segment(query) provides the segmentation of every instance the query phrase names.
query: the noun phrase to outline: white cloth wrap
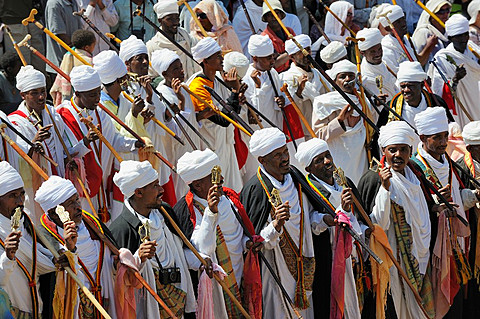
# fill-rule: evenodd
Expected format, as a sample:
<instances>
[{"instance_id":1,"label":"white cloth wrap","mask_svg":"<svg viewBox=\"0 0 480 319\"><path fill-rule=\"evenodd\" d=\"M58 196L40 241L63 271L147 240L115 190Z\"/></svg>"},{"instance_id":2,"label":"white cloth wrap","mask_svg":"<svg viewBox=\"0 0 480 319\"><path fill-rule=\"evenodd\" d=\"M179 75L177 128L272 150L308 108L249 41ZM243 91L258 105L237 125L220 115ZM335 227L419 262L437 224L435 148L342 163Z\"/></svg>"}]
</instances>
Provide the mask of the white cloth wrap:
<instances>
[{"instance_id":1,"label":"white cloth wrap","mask_svg":"<svg viewBox=\"0 0 480 319\"><path fill-rule=\"evenodd\" d=\"M480 145L480 121L474 121L465 125L463 129L462 136L466 145Z\"/></svg>"},{"instance_id":2,"label":"white cloth wrap","mask_svg":"<svg viewBox=\"0 0 480 319\"><path fill-rule=\"evenodd\" d=\"M119 57L117 53L111 50L101 52L93 58L94 69L97 71L103 84L109 84L126 75L127 73L127 69L125 64Z\"/></svg>"},{"instance_id":3,"label":"white cloth wrap","mask_svg":"<svg viewBox=\"0 0 480 319\"><path fill-rule=\"evenodd\" d=\"M266 128L255 131L252 135L249 142L249 149L252 155L256 157L261 157L267 155L273 151L277 149L286 145L286 137L284 133L277 128L269 127L271 128Z\"/></svg>"},{"instance_id":4,"label":"white cloth wrap","mask_svg":"<svg viewBox=\"0 0 480 319\"><path fill-rule=\"evenodd\" d=\"M382 13L388 11L392 11L387 14L387 17L390 21L392 23L405 16L403 10L400 6L396 5L392 5L384 9ZM385 27L389 26L388 20L384 18L380 20L381 24Z\"/></svg>"},{"instance_id":5,"label":"white cloth wrap","mask_svg":"<svg viewBox=\"0 0 480 319\"><path fill-rule=\"evenodd\" d=\"M133 57L142 54L148 54L148 52L147 48L145 44L142 40L137 38L135 35L131 35L129 38L121 42L120 47L119 56L122 61L128 61Z\"/></svg>"},{"instance_id":6,"label":"white cloth wrap","mask_svg":"<svg viewBox=\"0 0 480 319\"><path fill-rule=\"evenodd\" d=\"M416 136L414 131L406 122L402 121L391 121L385 125L380 128L380 133L378 143L380 147L385 147L389 145L400 144L406 144L412 147L415 141Z\"/></svg>"},{"instance_id":7,"label":"white cloth wrap","mask_svg":"<svg viewBox=\"0 0 480 319\"><path fill-rule=\"evenodd\" d=\"M314 158L320 154L329 150L328 144L324 140L317 138L313 138L305 142L300 143L296 152L295 157L304 167L308 167L311 163Z\"/></svg>"},{"instance_id":8,"label":"white cloth wrap","mask_svg":"<svg viewBox=\"0 0 480 319\"><path fill-rule=\"evenodd\" d=\"M294 39L304 48L312 47L311 46L312 42L309 36L304 34L300 34L294 37ZM298 47L292 39L290 39L285 42L285 51L290 55L294 54L300 51L299 47Z\"/></svg>"},{"instance_id":9,"label":"white cloth wrap","mask_svg":"<svg viewBox=\"0 0 480 319\"><path fill-rule=\"evenodd\" d=\"M35 194L35 200L41 207L44 212L48 212L50 209L55 208L66 201L71 197L78 193L75 187L71 181L60 177L55 175L51 175L49 179L42 183L42 184Z\"/></svg>"},{"instance_id":10,"label":"white cloth wrap","mask_svg":"<svg viewBox=\"0 0 480 319\"><path fill-rule=\"evenodd\" d=\"M0 197L11 191L24 187L24 183L19 173L6 161L2 161L0 164L0 180L2 181L0 184Z\"/></svg>"},{"instance_id":11,"label":"white cloth wrap","mask_svg":"<svg viewBox=\"0 0 480 319\"><path fill-rule=\"evenodd\" d=\"M195 150L191 152L187 152L178 160L177 165L177 172L186 184L190 184L192 182L203 178L207 176L211 173L212 168L216 165L220 166L220 161L218 157L214 152L207 148L203 151Z\"/></svg>"},{"instance_id":12,"label":"white cloth wrap","mask_svg":"<svg viewBox=\"0 0 480 319\"><path fill-rule=\"evenodd\" d=\"M22 66L20 70L16 76L16 85L17 89L21 92L27 92L33 89L42 88L46 88L46 80L44 74L37 70L31 65Z\"/></svg>"},{"instance_id":13,"label":"white cloth wrap","mask_svg":"<svg viewBox=\"0 0 480 319\"><path fill-rule=\"evenodd\" d=\"M120 163L120 168L119 172L115 173L113 179L114 183L118 186L123 194L127 199L131 197L135 192L135 190L143 187L153 182L158 179L158 173L152 166L148 161L139 162L139 161L126 160Z\"/></svg>"},{"instance_id":14,"label":"white cloth wrap","mask_svg":"<svg viewBox=\"0 0 480 319\"><path fill-rule=\"evenodd\" d=\"M180 59L179 55L175 52L171 50L167 49L162 49L154 51L151 55L151 62L152 66L157 73L161 75L164 72L168 69L173 62Z\"/></svg>"},{"instance_id":15,"label":"white cloth wrap","mask_svg":"<svg viewBox=\"0 0 480 319\"><path fill-rule=\"evenodd\" d=\"M381 43L383 36L378 28L364 28L357 33L356 38L359 39L364 38L364 40L358 42L358 47L360 51L364 51L369 49L374 46Z\"/></svg>"},{"instance_id":16,"label":"white cloth wrap","mask_svg":"<svg viewBox=\"0 0 480 319\"><path fill-rule=\"evenodd\" d=\"M331 69L327 70L327 74L334 80L335 80L338 74L341 73L345 72L357 74L357 66L348 60L341 60L341 61L334 63Z\"/></svg>"},{"instance_id":17,"label":"white cloth wrap","mask_svg":"<svg viewBox=\"0 0 480 319\"><path fill-rule=\"evenodd\" d=\"M70 80L71 84L75 90L75 91L80 92L84 92L92 90L101 86L101 80L99 75L97 71L93 67L86 65L82 65L73 68L70 73Z\"/></svg>"},{"instance_id":18,"label":"white cloth wrap","mask_svg":"<svg viewBox=\"0 0 480 319\"><path fill-rule=\"evenodd\" d=\"M431 135L436 134L442 132L448 131L448 121L445 109L441 107L428 107L426 110L421 112L416 115L414 121L419 135Z\"/></svg>"},{"instance_id":19,"label":"white cloth wrap","mask_svg":"<svg viewBox=\"0 0 480 319\"><path fill-rule=\"evenodd\" d=\"M215 40L211 37L207 37L202 39L192 48L192 53L193 57L197 62L201 62L205 59L208 58L214 54L221 51L221 48Z\"/></svg>"},{"instance_id":20,"label":"white cloth wrap","mask_svg":"<svg viewBox=\"0 0 480 319\"><path fill-rule=\"evenodd\" d=\"M469 29L469 22L466 17L465 17L461 14L454 14L446 21L445 26L446 33L449 37L466 33L468 33Z\"/></svg>"},{"instance_id":21,"label":"white cloth wrap","mask_svg":"<svg viewBox=\"0 0 480 319\"><path fill-rule=\"evenodd\" d=\"M250 37L248 44L248 51L251 56L262 57L266 57L272 54L273 54L274 50L273 43L270 38L266 35L259 35L255 34Z\"/></svg>"},{"instance_id":22,"label":"white cloth wrap","mask_svg":"<svg viewBox=\"0 0 480 319\"><path fill-rule=\"evenodd\" d=\"M341 42L337 41L333 41L330 43L320 51L320 56L322 60L326 63L332 64L338 61L347 55L347 51L345 45Z\"/></svg>"}]
</instances>

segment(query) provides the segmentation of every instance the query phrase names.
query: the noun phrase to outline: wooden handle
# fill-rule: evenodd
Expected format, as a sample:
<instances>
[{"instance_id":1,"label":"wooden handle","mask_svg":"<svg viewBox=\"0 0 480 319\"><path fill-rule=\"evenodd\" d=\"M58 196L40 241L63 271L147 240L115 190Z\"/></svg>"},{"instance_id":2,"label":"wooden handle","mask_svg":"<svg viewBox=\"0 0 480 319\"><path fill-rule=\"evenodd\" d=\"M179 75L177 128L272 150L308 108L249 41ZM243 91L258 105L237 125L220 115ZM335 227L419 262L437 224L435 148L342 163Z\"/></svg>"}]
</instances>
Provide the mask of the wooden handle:
<instances>
[{"instance_id":1,"label":"wooden handle","mask_svg":"<svg viewBox=\"0 0 480 319\"><path fill-rule=\"evenodd\" d=\"M317 136L316 135L313 130L310 124L304 116L303 114L296 104L288 90L288 84L284 83L282 87L280 89L287 97L293 107L303 123L309 132L309 134L313 137Z\"/></svg>"}]
</instances>

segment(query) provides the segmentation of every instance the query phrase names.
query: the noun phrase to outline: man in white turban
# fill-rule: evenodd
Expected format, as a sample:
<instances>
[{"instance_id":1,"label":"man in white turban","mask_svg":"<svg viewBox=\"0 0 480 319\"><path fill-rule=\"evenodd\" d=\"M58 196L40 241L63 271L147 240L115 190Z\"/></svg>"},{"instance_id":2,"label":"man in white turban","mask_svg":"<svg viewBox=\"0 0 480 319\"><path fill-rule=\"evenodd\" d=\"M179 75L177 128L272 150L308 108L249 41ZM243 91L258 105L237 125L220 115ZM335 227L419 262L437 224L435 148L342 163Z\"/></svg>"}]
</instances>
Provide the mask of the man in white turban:
<instances>
[{"instance_id":1,"label":"man in white turban","mask_svg":"<svg viewBox=\"0 0 480 319\"><path fill-rule=\"evenodd\" d=\"M463 105L465 109L473 120L480 120L480 111L476 106L480 98L478 83L480 79L480 66L478 63L478 58L471 52L470 48L476 52L480 52L480 48L469 40L468 26L468 21L462 14L454 14L446 23L446 34L451 42L446 48L439 51L435 56L435 60L439 70L431 64L428 73L432 80L432 88L433 92L446 98L449 97L452 111L456 121L462 127L466 125L470 120L458 103L452 99L450 89L445 85L440 72L444 75L451 85L456 91L456 95Z\"/></svg>"},{"instance_id":2,"label":"man in white turban","mask_svg":"<svg viewBox=\"0 0 480 319\"><path fill-rule=\"evenodd\" d=\"M312 69L308 60L303 54L293 41L290 39L286 41L285 46L286 51L289 55L292 62L289 69L287 71L280 73L280 78L283 82L287 83L290 94L301 111L309 123L311 123L312 113L312 105L314 98L320 94L326 93L330 90L323 85L327 83L323 76L316 69ZM311 41L309 35L301 34L294 37L299 44L309 52L311 52ZM302 127L305 134L305 138L308 139L312 137L302 122Z\"/></svg>"},{"instance_id":3,"label":"man in white turban","mask_svg":"<svg viewBox=\"0 0 480 319\"><path fill-rule=\"evenodd\" d=\"M161 30L168 36L166 37L159 32L157 32L153 38L146 43L148 49L148 53L150 57L154 51L161 49L168 49L178 54L182 63L184 69L185 75L187 79L201 68L189 57L175 46L172 42L172 39L189 52L198 41L192 36L186 30L180 26L179 11L179 6L175 0L161 0L156 3L154 7ZM157 72L152 72L152 75L158 76Z\"/></svg>"},{"instance_id":4,"label":"man in white turban","mask_svg":"<svg viewBox=\"0 0 480 319\"><path fill-rule=\"evenodd\" d=\"M318 138L325 140L328 144L331 152L337 163L353 181L354 183L358 182L360 178L367 169L368 163L365 143L371 143L367 140L367 132L364 122L358 114L337 91L334 91L315 97L313 104L312 127ZM331 70L327 71L329 75L352 100L356 105L360 105L358 98L354 92L354 81L357 70L356 66L348 60L343 60L334 64ZM374 111L367 101L367 110L362 110L373 115ZM376 121L376 117L372 120Z\"/></svg>"},{"instance_id":5,"label":"man in white turban","mask_svg":"<svg viewBox=\"0 0 480 319\"><path fill-rule=\"evenodd\" d=\"M219 109L223 109L220 103L212 97L210 93L204 86L214 89L221 99L230 105L236 114L241 114L242 110L240 102L243 97L246 86L241 84L235 68L231 69L228 73L223 73L223 60L221 48L213 38L208 37L200 40L192 50L193 56L195 60L201 63L202 67L202 71L195 73L188 81L189 87L191 91L201 97L211 105L215 106ZM241 135L236 139L234 134L244 134L240 132L235 133L236 128L231 124L219 115L213 112L211 108L192 96L192 100L197 119L201 125L200 132L207 140L214 149L219 158L224 171L226 186L231 188L238 192L243 185L241 170L245 164L246 159L248 155L248 151ZM232 91L229 91L225 86L221 85L216 76L225 81Z\"/></svg>"},{"instance_id":6,"label":"man in white turban","mask_svg":"<svg viewBox=\"0 0 480 319\"><path fill-rule=\"evenodd\" d=\"M255 175L246 183L241 193L241 201L255 228L256 233L265 238L263 251L266 259L277 265L277 272L287 293L303 318L314 318L313 307L312 290L320 287L313 287L313 276L315 269L315 262L313 246L312 233L319 234L320 230L319 222L323 219L314 209L301 191L296 182L301 174L298 170L290 166L290 158L284 133L276 128L265 128L254 132L249 143L250 152L257 158L260 164ZM286 302L279 287L266 267L262 267L263 304L272 318L289 318L289 313L293 313L292 306ZM283 202L273 208L269 200L275 188ZM299 260L295 256L294 247L299 241L303 243L303 253ZM280 241L291 241L294 245L281 245ZM303 277L297 267L304 267Z\"/></svg>"},{"instance_id":7,"label":"man in white turban","mask_svg":"<svg viewBox=\"0 0 480 319\"><path fill-rule=\"evenodd\" d=\"M95 216L82 210L79 196L75 187L71 181L57 176L52 176L43 183L36 193L35 200L42 208L45 213L41 216L41 222L43 234L48 234L49 240L59 247L66 248L78 256L78 260L82 262L82 276L79 276L86 287L94 294L100 289L103 300L102 305L112 318L116 318L116 304L119 294L115 294L114 286L115 278L114 256L108 247L107 241L113 243L113 237L107 227ZM94 306L81 290L79 290L74 311L73 318L83 318L77 313L83 313ZM101 233L106 236L106 240L99 239L97 235ZM88 278L94 278L93 282Z\"/></svg>"},{"instance_id":8,"label":"man in white turban","mask_svg":"<svg viewBox=\"0 0 480 319\"><path fill-rule=\"evenodd\" d=\"M23 100L16 111L10 114L8 118L20 133L33 143L38 143L39 147L43 147L44 153L55 161L59 166L55 166L39 156L35 153L34 160L50 175L56 175L64 177L66 173L66 169L64 159L64 151L61 142L66 136L66 130L68 130L60 115L56 112L54 107L46 103L47 93L45 76L39 71L29 65L23 66L17 76L17 87ZM38 206L36 208L33 200L36 190L41 184L34 185L37 179L32 177L30 169L26 170L22 169L22 175L32 181L25 188L27 194L26 205L31 213L35 222L38 222L42 213ZM82 143L76 143L68 150L70 154L84 154L88 151ZM18 139L18 143L25 149L29 150L31 146L21 139ZM54 129L53 124L55 125L61 135L60 137Z\"/></svg>"},{"instance_id":9,"label":"man in white turban","mask_svg":"<svg viewBox=\"0 0 480 319\"><path fill-rule=\"evenodd\" d=\"M16 170L6 161L0 161L0 168L0 273L0 288L6 292L10 300L12 312L21 316L32 317L36 314L42 315L43 305L39 292L39 276L49 273L54 273L56 268L52 261L53 257L50 252L37 242L37 236L28 212L23 212L25 195L23 180ZM18 228L12 232L12 218L16 217L15 211L19 210ZM30 279L21 268L25 264L30 276L33 265L35 277ZM32 265L32 255L36 250L36 263Z\"/></svg>"},{"instance_id":10,"label":"man in white turban","mask_svg":"<svg viewBox=\"0 0 480 319\"><path fill-rule=\"evenodd\" d=\"M470 230L468 226L464 226L457 218L451 219L456 228L454 233L448 230L446 217L457 215L466 219L465 211L473 207L478 201L480 197L480 191L464 188L462 183L446 152L448 137L448 122L444 108L432 107L416 115L415 123L421 142L413 159L423 171L428 179L434 182L435 186L443 197L456 204L455 212L451 212L447 209L441 213L438 219L438 231L433 252L435 260L447 260L454 255L465 260L466 241L470 235ZM448 315L454 315L461 311L463 298L452 298L456 295L463 296L463 289L458 288L459 284L466 285L468 279L462 279L452 282L445 282L441 279L453 272L460 271L459 275L463 278L463 271L449 265L434 264L432 271L433 277L433 287L436 297L435 308L437 317L443 317L449 310L450 305L453 311ZM437 249L451 240L459 243L446 250ZM451 294L445 294L444 284L448 286Z\"/></svg>"},{"instance_id":11,"label":"man in white turban","mask_svg":"<svg viewBox=\"0 0 480 319\"><path fill-rule=\"evenodd\" d=\"M396 74L398 71L398 67L401 62L408 61L407 55L398 41L393 32L386 19L382 19L381 23L389 33L382 39L383 55L383 60ZM413 48L411 46L406 36L407 32L407 24L403 9L403 8L397 5L393 5L384 10L391 11L387 16L401 39L402 39L405 46L410 55L415 62L416 59Z\"/></svg>"},{"instance_id":12,"label":"man in white turban","mask_svg":"<svg viewBox=\"0 0 480 319\"><path fill-rule=\"evenodd\" d=\"M319 138L314 138L306 142L300 144L295 156L300 163L304 166L307 173L306 178L311 186L317 193L321 193L326 205L332 207L338 212L350 220L353 229L359 236L363 233L362 229L356 217L351 208L353 203L353 194L356 198L360 198L358 191L352 181L347 178L348 186L339 186L334 176L335 165L327 143ZM315 277L315 285L321 286L324 294L330 294L331 288L331 283L344 284L343 295L344 306L343 310L345 318L360 318L361 314L358 301L356 297L357 291L354 276L352 262L352 256L359 261L357 253L353 250L351 255L343 257L346 259L343 278L333 278L323 275ZM335 235L336 231L335 227L337 224L334 220L333 216L327 213L319 213L320 219L318 223L321 233L328 229L327 234L319 236L315 244L315 256L327 266L316 264L316 271L324 274L331 269L332 263L339 264L338 260L332 259L332 253L336 252L334 248L337 244ZM330 307L330 303L322 303L315 304L315 313L321 314L328 310L322 307L326 306ZM324 246L332 244L332 252L325 253ZM350 235L350 242L344 243L349 246L354 242ZM342 297L334 295L335 300ZM354 210L359 209L355 206Z\"/></svg>"},{"instance_id":13,"label":"man in white turban","mask_svg":"<svg viewBox=\"0 0 480 319\"><path fill-rule=\"evenodd\" d=\"M326 64L327 69L331 69L332 65L337 62L344 59L347 59L347 51L344 43L343 43L339 41L332 41L332 42L325 46L320 52L320 57L322 61Z\"/></svg>"},{"instance_id":14,"label":"man in white turban","mask_svg":"<svg viewBox=\"0 0 480 319\"><path fill-rule=\"evenodd\" d=\"M403 258L399 258L401 267L406 273L411 273L414 287L423 287L431 282L430 271L430 244L432 235L430 216L435 214L438 209L438 204L433 211L428 210L434 203L432 198L426 187L417 176L422 174L419 170L410 160L416 137L414 130L404 121L393 121L380 128L379 138L378 142L384 155L378 168L379 172L369 171L362 177L359 186L363 201L368 207L372 221L384 230L393 251L398 251L409 260L407 264ZM389 313L396 313L397 318L427 318L419 306L412 291L405 285L396 268L390 267L390 276L391 296L393 300L393 309L388 309L392 303L387 304L387 309ZM431 290L419 289L419 293L423 301L423 305L429 315L434 313L434 296ZM403 245L406 241L410 241L411 245ZM385 313L376 314L385 318Z\"/></svg>"},{"instance_id":15,"label":"man in white turban","mask_svg":"<svg viewBox=\"0 0 480 319\"><path fill-rule=\"evenodd\" d=\"M181 239L170 228L165 212L174 217L173 209L162 201L163 189L159 184L158 173L148 161L139 162L126 160L120 164L120 169L113 178L114 183L119 187L125 198L123 211L119 217L111 223L110 229L117 244L121 247L129 249L142 264L140 273L150 286L155 288L159 295L164 294L174 300L174 306L169 307L178 318L195 313L196 307L195 297L188 266L198 269L200 264L188 249L184 251ZM163 318L168 316L151 295L144 288L135 291L136 313L136 318ZM150 228L150 237L141 242L146 230L145 226ZM177 276L160 276L167 272L173 272Z\"/></svg>"},{"instance_id":16,"label":"man in white turban","mask_svg":"<svg viewBox=\"0 0 480 319\"><path fill-rule=\"evenodd\" d=\"M358 47L363 57L364 57L361 63L361 72L363 84L365 87L378 96L385 94L391 99L399 91L395 83L396 79L395 76L390 73L382 59L383 59L383 51L381 42L383 38L383 36L378 28L364 28L357 33L357 39L365 39L358 42Z\"/></svg>"},{"instance_id":17,"label":"man in white turban","mask_svg":"<svg viewBox=\"0 0 480 319\"><path fill-rule=\"evenodd\" d=\"M218 183L212 183L214 166L222 169L218 156L208 148L203 151L197 150L185 153L179 160L176 167L180 176L189 186L189 191L174 207L176 215L182 225L187 237L200 252L211 257L213 261L219 264L228 275L228 281L233 283L231 289L235 296L240 296L240 291L253 288L244 286L242 290L242 283L252 282L251 278L260 280L260 272L255 272L248 263L244 264L243 256L254 244L250 239L255 233L253 226L236 192L223 186L223 178L218 171ZM228 306L233 304L229 297L224 296L220 286L215 282L213 292L213 298L215 318L238 318L243 316L237 308ZM262 244L258 241L254 246L252 254L262 248ZM247 310L256 307L257 311L261 309L261 305L248 305ZM241 226L245 224L246 230ZM223 241L218 240L223 237Z\"/></svg>"},{"instance_id":18,"label":"man in white turban","mask_svg":"<svg viewBox=\"0 0 480 319\"><path fill-rule=\"evenodd\" d=\"M118 152L131 152L144 145L140 141L121 135L114 126L111 117L98 106L101 92L101 79L96 70L89 66L83 65L72 69L70 75L75 94L71 100L66 100L59 106L57 111L62 117L67 126L65 142L68 148L79 142L83 142L84 146L88 147L89 151L78 165L85 168L85 183L95 209L100 210L102 222L107 222L111 217L116 217L117 212L108 212L109 208L105 199L110 197L107 187L108 178L111 174L114 156L108 148L96 141L98 137L95 132L80 120L83 117L91 117L91 123L99 128L102 135L113 147ZM81 197L83 210L93 213L86 198Z\"/></svg>"}]
</instances>

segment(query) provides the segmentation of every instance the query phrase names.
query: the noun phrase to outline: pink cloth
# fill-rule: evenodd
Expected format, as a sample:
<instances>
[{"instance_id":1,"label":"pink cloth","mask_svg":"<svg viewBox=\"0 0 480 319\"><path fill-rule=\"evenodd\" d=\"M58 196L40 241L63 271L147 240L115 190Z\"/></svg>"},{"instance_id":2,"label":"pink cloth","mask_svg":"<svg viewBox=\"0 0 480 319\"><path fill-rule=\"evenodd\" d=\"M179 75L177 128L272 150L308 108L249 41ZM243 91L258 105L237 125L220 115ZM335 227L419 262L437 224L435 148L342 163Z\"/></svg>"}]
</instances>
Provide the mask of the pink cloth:
<instances>
[{"instance_id":1,"label":"pink cloth","mask_svg":"<svg viewBox=\"0 0 480 319\"><path fill-rule=\"evenodd\" d=\"M82 196L85 196L81 194L84 194L82 187L81 187L79 182L75 173L67 167L66 166L65 173L65 178L71 181L75 187L78 193ZM78 172L82 181L86 181L86 173L85 169L84 162L79 158L74 157L73 159L78 168ZM88 183L84 183L84 185L88 192L89 192L88 185Z\"/></svg>"},{"instance_id":2,"label":"pink cloth","mask_svg":"<svg viewBox=\"0 0 480 319\"><path fill-rule=\"evenodd\" d=\"M260 267L258 259L258 254L254 252L250 249L247 254L244 264L244 274L246 274L243 281L244 291L244 298L248 309L247 310L252 319L262 319L262 285L260 272ZM253 235L253 242L255 243L265 241L262 237L258 235Z\"/></svg>"},{"instance_id":3,"label":"pink cloth","mask_svg":"<svg viewBox=\"0 0 480 319\"><path fill-rule=\"evenodd\" d=\"M136 318L136 305L134 291L142 287L141 283L137 280L131 270L138 271L140 265L139 260L136 259L128 249L122 248L119 251L120 262L118 265L117 274L115 284L115 300L116 310L118 318L127 319L132 319Z\"/></svg>"},{"instance_id":4,"label":"pink cloth","mask_svg":"<svg viewBox=\"0 0 480 319\"><path fill-rule=\"evenodd\" d=\"M198 319L210 319L214 318L213 288L212 283L212 279L208 277L207 272L203 271L199 279L197 304L196 317ZM217 273L222 281L227 275L222 267L215 263L212 263L213 271Z\"/></svg>"}]
</instances>

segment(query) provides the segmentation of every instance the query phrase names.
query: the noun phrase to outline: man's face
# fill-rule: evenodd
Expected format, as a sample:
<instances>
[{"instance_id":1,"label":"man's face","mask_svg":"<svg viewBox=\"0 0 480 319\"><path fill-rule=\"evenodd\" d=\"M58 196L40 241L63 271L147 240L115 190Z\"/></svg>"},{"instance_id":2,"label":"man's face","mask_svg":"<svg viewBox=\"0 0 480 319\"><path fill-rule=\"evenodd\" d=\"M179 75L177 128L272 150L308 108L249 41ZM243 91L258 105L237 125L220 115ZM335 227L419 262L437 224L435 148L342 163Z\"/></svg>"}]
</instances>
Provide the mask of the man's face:
<instances>
[{"instance_id":1,"label":"man's face","mask_svg":"<svg viewBox=\"0 0 480 319\"><path fill-rule=\"evenodd\" d=\"M61 204L69 214L71 220L75 222L76 226L80 224L82 220L82 209L78 194L74 194L68 199L63 203Z\"/></svg>"},{"instance_id":2,"label":"man's face","mask_svg":"<svg viewBox=\"0 0 480 319\"><path fill-rule=\"evenodd\" d=\"M382 63L383 51L381 43L378 44L364 51L362 51L362 53L367 61L368 62L374 65L378 65Z\"/></svg>"},{"instance_id":3,"label":"man's face","mask_svg":"<svg viewBox=\"0 0 480 319\"><path fill-rule=\"evenodd\" d=\"M345 19L345 24L350 27L352 26L353 22L353 13L350 9L347 14L346 21Z\"/></svg>"},{"instance_id":4,"label":"man's face","mask_svg":"<svg viewBox=\"0 0 480 319\"><path fill-rule=\"evenodd\" d=\"M468 44L469 37L469 33L467 32L465 32L465 33L453 36L450 36L449 39L452 43L456 51L463 53L466 49Z\"/></svg>"},{"instance_id":5,"label":"man's face","mask_svg":"<svg viewBox=\"0 0 480 319\"><path fill-rule=\"evenodd\" d=\"M298 67L301 67L305 69L309 69L309 62L307 57L300 51L299 51L290 56L292 59ZM304 49L310 54L311 54L311 49L312 48L308 47Z\"/></svg>"},{"instance_id":6,"label":"man's face","mask_svg":"<svg viewBox=\"0 0 480 319\"><path fill-rule=\"evenodd\" d=\"M331 181L333 177L334 167L334 163L330 151L327 150L313 158L312 162L306 169L306 171L312 174L323 181L327 182Z\"/></svg>"},{"instance_id":7,"label":"man's face","mask_svg":"<svg viewBox=\"0 0 480 319\"><path fill-rule=\"evenodd\" d=\"M158 179L142 188L142 198L140 199L148 208L153 209L157 209L161 207L164 190L160 185Z\"/></svg>"},{"instance_id":8,"label":"man's face","mask_svg":"<svg viewBox=\"0 0 480 319\"><path fill-rule=\"evenodd\" d=\"M271 55L264 57L258 57L254 56L253 59L255 68L260 71L267 71L272 69L274 65L275 61L274 54L271 54Z\"/></svg>"},{"instance_id":9,"label":"man's face","mask_svg":"<svg viewBox=\"0 0 480 319\"><path fill-rule=\"evenodd\" d=\"M467 145L466 147L468 152L470 152L473 159L476 161L480 163L480 145Z\"/></svg>"},{"instance_id":10,"label":"man's face","mask_svg":"<svg viewBox=\"0 0 480 319\"><path fill-rule=\"evenodd\" d=\"M213 185L212 180L212 174L210 174L205 177L198 180L192 182L192 185L194 193L201 198L205 198L205 200L208 196L208 193L210 189ZM222 177L221 175L220 181L220 185L223 185L224 181L223 175ZM224 192L221 189L220 192Z\"/></svg>"},{"instance_id":11,"label":"man's face","mask_svg":"<svg viewBox=\"0 0 480 319\"><path fill-rule=\"evenodd\" d=\"M444 154L445 154L448 143L448 132L446 131L444 132L443 132L431 135L421 135L420 138L424 145L424 146L428 153L434 157L438 157Z\"/></svg>"},{"instance_id":12,"label":"man's face","mask_svg":"<svg viewBox=\"0 0 480 319\"><path fill-rule=\"evenodd\" d=\"M336 76L335 81L340 87L343 90L347 93L351 93L352 95L355 84L356 83L352 82L355 78L355 74L350 72L341 72Z\"/></svg>"},{"instance_id":13,"label":"man's face","mask_svg":"<svg viewBox=\"0 0 480 319\"><path fill-rule=\"evenodd\" d=\"M402 37L408 32L407 25L405 17L401 17L392 23L399 36ZM393 31L392 34L393 36Z\"/></svg>"},{"instance_id":14,"label":"man's face","mask_svg":"<svg viewBox=\"0 0 480 319\"><path fill-rule=\"evenodd\" d=\"M27 92L21 92L20 94L25 101L25 102L27 106L30 110L34 110L37 114L41 114L41 111L44 109L45 105L47 92L45 87L41 87L43 88L38 88L30 90Z\"/></svg>"},{"instance_id":15,"label":"man's face","mask_svg":"<svg viewBox=\"0 0 480 319\"><path fill-rule=\"evenodd\" d=\"M81 108L85 108L90 110L94 110L97 106L100 100L101 88L99 87L97 88L83 92L77 92L75 93L78 98L80 103L79 103Z\"/></svg>"},{"instance_id":16,"label":"man's face","mask_svg":"<svg viewBox=\"0 0 480 319\"><path fill-rule=\"evenodd\" d=\"M410 105L413 106L418 106L418 105L421 101L421 92L423 84L422 82L401 82L400 85L400 89L405 101L406 102Z\"/></svg>"},{"instance_id":17,"label":"man's face","mask_svg":"<svg viewBox=\"0 0 480 319\"><path fill-rule=\"evenodd\" d=\"M0 197L0 211L6 218L10 219L14 213L16 208L19 207L23 210L25 198L25 191L23 187L9 192Z\"/></svg>"},{"instance_id":18,"label":"man's face","mask_svg":"<svg viewBox=\"0 0 480 319\"><path fill-rule=\"evenodd\" d=\"M149 59L148 54L144 53L142 53L131 58L126 64L129 71L137 74L140 76L147 75L148 73L149 63Z\"/></svg>"},{"instance_id":19,"label":"man's face","mask_svg":"<svg viewBox=\"0 0 480 319\"><path fill-rule=\"evenodd\" d=\"M178 59L174 61L162 75L166 78L172 79L176 78L183 82L185 77L183 67L181 62L180 59Z\"/></svg>"},{"instance_id":20,"label":"man's face","mask_svg":"<svg viewBox=\"0 0 480 319\"><path fill-rule=\"evenodd\" d=\"M263 17L263 18L270 28L275 32L277 32L281 30L282 29L279 23L276 18L275 18L271 12L267 12ZM283 12L282 12L279 10L275 10L275 11L279 17L280 17L284 16Z\"/></svg>"},{"instance_id":21,"label":"man's face","mask_svg":"<svg viewBox=\"0 0 480 319\"><path fill-rule=\"evenodd\" d=\"M221 51L218 51L211 56L207 58L203 61L205 65L207 65L216 71L222 71L223 69L223 57Z\"/></svg>"},{"instance_id":22,"label":"man's face","mask_svg":"<svg viewBox=\"0 0 480 319\"><path fill-rule=\"evenodd\" d=\"M289 173L290 164L289 161L289 152L286 145L275 150L263 157L259 157L259 161L269 173L274 172L278 174L285 175Z\"/></svg>"},{"instance_id":23,"label":"man's face","mask_svg":"<svg viewBox=\"0 0 480 319\"><path fill-rule=\"evenodd\" d=\"M383 153L384 152L387 162L394 171L399 172L403 172L406 165L407 165L408 161L411 156L412 148L407 144L392 144L382 148Z\"/></svg>"},{"instance_id":24,"label":"man's face","mask_svg":"<svg viewBox=\"0 0 480 319\"><path fill-rule=\"evenodd\" d=\"M178 32L178 28L180 25L179 14L170 14L160 19L159 20L163 30L168 33L172 34L176 34Z\"/></svg>"}]
</instances>

